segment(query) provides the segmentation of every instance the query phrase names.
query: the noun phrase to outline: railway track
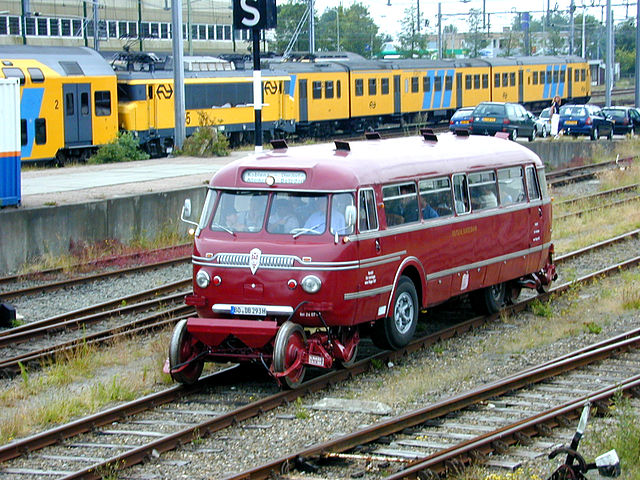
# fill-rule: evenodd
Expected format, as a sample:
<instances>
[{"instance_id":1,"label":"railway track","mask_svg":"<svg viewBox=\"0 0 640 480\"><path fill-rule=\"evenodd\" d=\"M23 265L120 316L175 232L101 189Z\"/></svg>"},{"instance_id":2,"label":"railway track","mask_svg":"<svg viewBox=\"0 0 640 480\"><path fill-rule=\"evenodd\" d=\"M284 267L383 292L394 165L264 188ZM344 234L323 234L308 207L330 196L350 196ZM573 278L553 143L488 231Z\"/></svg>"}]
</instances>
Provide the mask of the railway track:
<instances>
[{"instance_id":1,"label":"railway track","mask_svg":"<svg viewBox=\"0 0 640 480\"><path fill-rule=\"evenodd\" d=\"M113 299L107 305L116 307L108 310L103 303L83 310L82 315L78 311L32 323L0 332L0 345L3 349L0 354L0 373L6 376L17 375L24 366L37 366L43 364L64 353L84 345L97 345L126 336L156 331L194 314L194 308L182 304L183 296L189 292L190 279L186 278L158 289L152 289L125 299ZM637 242L640 235L640 230L635 230L630 232L556 258L556 264L561 264L586 255L601 255L604 250L623 242ZM87 330L88 326L108 321L112 320L110 327ZM130 319L129 314L147 312L143 317ZM70 339L61 334L76 331L75 338ZM52 335L59 333L62 337L62 341L52 341ZM158 296L168 291L175 291L170 295ZM15 348L20 345L26 346L23 350ZM128 304L124 307L120 306L123 302Z\"/></svg>"},{"instance_id":2,"label":"railway track","mask_svg":"<svg viewBox=\"0 0 640 480\"><path fill-rule=\"evenodd\" d=\"M613 160L575 167L551 171L546 174L547 183L551 187L558 187L566 185L570 183L584 181L592 179L597 173L602 171L632 166L636 161L638 157L629 157L621 159L619 158Z\"/></svg>"},{"instance_id":3,"label":"railway track","mask_svg":"<svg viewBox=\"0 0 640 480\"><path fill-rule=\"evenodd\" d=\"M376 363L397 361L412 352L467 331L495 318L495 316L474 318L416 340L399 352L381 352L358 362L348 369L332 371L305 383L298 390L273 393L273 382L266 380L268 387L252 385L251 396L259 399L235 409L221 410L221 405L230 403L225 394L212 396L210 390L204 398L192 396L213 384L222 389L226 380L238 383L238 369L223 370L189 388L179 386L122 405L109 410L0 447L0 461L5 462L0 475L6 478L28 474L31 478L50 477L55 471L61 478L98 478L106 473L125 468L151 458L157 458L164 452L275 408L308 393L320 390L372 369ZM556 287L548 294L558 294L570 288L577 282L585 282L605 274L603 269L577 280ZM615 272L640 262L639 257L610 267L607 272ZM629 343L640 342L639 332L625 335L627 343L609 349L630 348ZM523 310L533 299L529 299L511 307L512 311ZM80 458L90 457L90 465L84 466ZM51 445L52 451L40 452L43 447ZM244 391L242 398L246 400L248 393ZM599 353L594 353L592 358L598 358ZM257 378L254 371L250 378ZM179 404L171 404L178 398ZM619 338L608 343L623 340Z\"/></svg>"},{"instance_id":4,"label":"railway track","mask_svg":"<svg viewBox=\"0 0 640 480\"><path fill-rule=\"evenodd\" d=\"M581 209L557 215L554 215L554 220L558 221L565 218L576 216L580 216L608 208L612 208L628 204L640 200L640 184L635 184L604 191L554 203L554 207L561 207L562 210L567 210L574 206L582 207ZM614 199L611 201L606 201L610 198Z\"/></svg>"}]
</instances>

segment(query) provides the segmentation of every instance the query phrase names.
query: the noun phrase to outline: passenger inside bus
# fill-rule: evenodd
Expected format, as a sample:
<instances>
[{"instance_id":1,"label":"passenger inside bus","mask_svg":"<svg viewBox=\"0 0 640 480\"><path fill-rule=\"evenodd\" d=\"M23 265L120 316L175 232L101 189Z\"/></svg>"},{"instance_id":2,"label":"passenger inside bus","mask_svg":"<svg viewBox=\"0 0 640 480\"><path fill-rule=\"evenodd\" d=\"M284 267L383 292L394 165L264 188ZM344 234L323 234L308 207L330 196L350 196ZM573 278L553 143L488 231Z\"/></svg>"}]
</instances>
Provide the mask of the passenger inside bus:
<instances>
[{"instance_id":1,"label":"passenger inside bus","mask_svg":"<svg viewBox=\"0 0 640 480\"><path fill-rule=\"evenodd\" d=\"M422 214L422 218L425 219L435 218L439 216L435 209L430 206L426 197L426 195L420 195L419 199L420 201L420 206Z\"/></svg>"},{"instance_id":2,"label":"passenger inside bus","mask_svg":"<svg viewBox=\"0 0 640 480\"><path fill-rule=\"evenodd\" d=\"M472 209L477 210L485 209L490 208L494 208L498 206L497 197L495 193L485 185L475 186L472 185L470 189Z\"/></svg>"},{"instance_id":3,"label":"passenger inside bus","mask_svg":"<svg viewBox=\"0 0 640 480\"><path fill-rule=\"evenodd\" d=\"M268 230L271 233L291 233L292 230L300 226L298 218L290 212L291 206L287 200L283 199L277 199L274 203L274 207L269 219Z\"/></svg>"},{"instance_id":4,"label":"passenger inside bus","mask_svg":"<svg viewBox=\"0 0 640 480\"><path fill-rule=\"evenodd\" d=\"M326 197L311 196L313 197L309 197L309 205L312 212L307 219L303 227L311 233L316 234L320 234L324 232L326 225Z\"/></svg>"}]
</instances>

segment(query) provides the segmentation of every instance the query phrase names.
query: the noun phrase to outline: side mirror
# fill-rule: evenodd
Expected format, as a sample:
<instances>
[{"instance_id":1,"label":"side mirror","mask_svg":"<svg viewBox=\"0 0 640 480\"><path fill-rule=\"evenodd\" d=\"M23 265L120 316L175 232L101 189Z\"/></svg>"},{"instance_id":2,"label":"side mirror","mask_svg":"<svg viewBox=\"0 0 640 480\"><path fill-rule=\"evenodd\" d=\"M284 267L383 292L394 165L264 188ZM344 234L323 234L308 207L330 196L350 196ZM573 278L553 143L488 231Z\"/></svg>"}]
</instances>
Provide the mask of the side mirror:
<instances>
[{"instance_id":1,"label":"side mirror","mask_svg":"<svg viewBox=\"0 0 640 480\"><path fill-rule=\"evenodd\" d=\"M345 222L347 227L352 227L355 225L357 216L356 211L356 207L353 205L348 205L345 209Z\"/></svg>"},{"instance_id":2,"label":"side mirror","mask_svg":"<svg viewBox=\"0 0 640 480\"><path fill-rule=\"evenodd\" d=\"M618 477L621 472L619 458L615 449L597 457L595 461L599 474L605 477Z\"/></svg>"},{"instance_id":3,"label":"side mirror","mask_svg":"<svg viewBox=\"0 0 640 480\"><path fill-rule=\"evenodd\" d=\"M191 216L191 202L190 198L186 198L184 202L181 213L181 220L186 223L189 224L193 225L197 227L198 223L192 221L187 218Z\"/></svg>"}]
</instances>

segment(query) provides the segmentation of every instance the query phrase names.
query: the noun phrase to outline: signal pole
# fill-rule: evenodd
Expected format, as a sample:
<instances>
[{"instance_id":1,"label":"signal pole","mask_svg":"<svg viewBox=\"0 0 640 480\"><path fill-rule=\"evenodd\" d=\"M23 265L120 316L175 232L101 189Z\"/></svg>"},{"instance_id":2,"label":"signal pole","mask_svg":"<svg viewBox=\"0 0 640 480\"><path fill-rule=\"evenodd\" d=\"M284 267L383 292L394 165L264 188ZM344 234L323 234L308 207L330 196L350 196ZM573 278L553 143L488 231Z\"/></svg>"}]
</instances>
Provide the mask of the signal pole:
<instances>
[{"instance_id":1,"label":"signal pole","mask_svg":"<svg viewBox=\"0 0 640 480\"><path fill-rule=\"evenodd\" d=\"M183 39L182 34L182 0L172 0L172 27L173 31L172 40L173 53L174 93L174 115L175 121L174 148L181 148L186 137L185 112L184 85Z\"/></svg>"}]
</instances>

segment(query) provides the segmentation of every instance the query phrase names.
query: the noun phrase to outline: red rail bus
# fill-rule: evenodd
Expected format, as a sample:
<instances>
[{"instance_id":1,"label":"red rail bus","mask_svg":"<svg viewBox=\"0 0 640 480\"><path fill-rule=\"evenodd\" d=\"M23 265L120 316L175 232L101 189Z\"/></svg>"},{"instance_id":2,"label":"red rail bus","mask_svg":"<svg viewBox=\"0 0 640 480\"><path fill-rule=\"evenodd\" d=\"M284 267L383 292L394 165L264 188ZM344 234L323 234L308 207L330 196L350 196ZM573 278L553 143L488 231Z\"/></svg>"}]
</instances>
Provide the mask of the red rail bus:
<instances>
[{"instance_id":1,"label":"red rail bus","mask_svg":"<svg viewBox=\"0 0 640 480\"><path fill-rule=\"evenodd\" d=\"M518 296L523 286L543 290L556 278L551 239L551 201L546 188L543 163L534 153L514 142L498 138L440 135L427 131L421 136L389 140L372 140L287 148L283 141L272 150L255 154L225 166L213 177L195 234L193 258L194 290L185 302L196 307L198 316L177 323L170 345L169 371L177 382L194 383L200 375L205 361L262 362L283 385L293 388L302 381L307 366L329 368L354 362L361 335L369 335L378 347L397 349L407 344L415 332L419 311L461 294L469 294L475 307L485 312L495 312ZM190 215L187 201L182 218Z\"/></svg>"}]
</instances>

